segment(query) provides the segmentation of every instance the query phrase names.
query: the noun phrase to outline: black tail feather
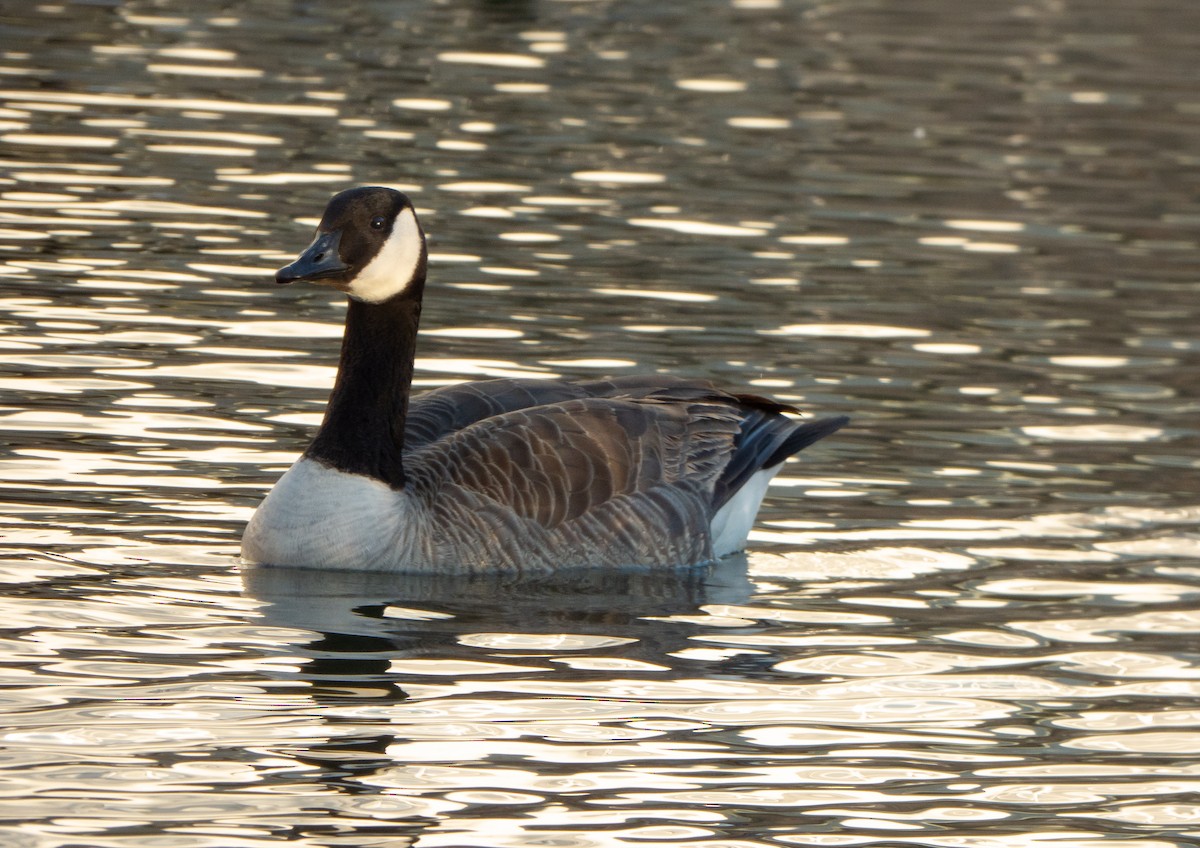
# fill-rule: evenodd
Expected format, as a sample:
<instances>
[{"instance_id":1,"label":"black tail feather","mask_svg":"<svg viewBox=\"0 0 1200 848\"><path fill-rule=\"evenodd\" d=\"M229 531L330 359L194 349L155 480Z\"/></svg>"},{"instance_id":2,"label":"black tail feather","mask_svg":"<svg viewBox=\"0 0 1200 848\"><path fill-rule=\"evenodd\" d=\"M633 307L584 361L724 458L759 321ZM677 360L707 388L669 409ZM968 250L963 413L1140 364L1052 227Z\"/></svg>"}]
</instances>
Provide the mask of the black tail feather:
<instances>
[{"instance_id":1,"label":"black tail feather","mask_svg":"<svg viewBox=\"0 0 1200 848\"><path fill-rule=\"evenodd\" d=\"M759 470L776 466L791 456L841 428L850 421L846 416L830 417L811 422L798 423L781 415L755 409L748 410L741 431L735 440L735 452L723 474L717 482L714 493L714 507L718 508L725 503Z\"/></svg>"},{"instance_id":2,"label":"black tail feather","mask_svg":"<svg viewBox=\"0 0 1200 848\"><path fill-rule=\"evenodd\" d=\"M844 427L850 420L848 416L837 416L822 419L812 422L803 424L796 428L785 440L760 466L765 468L772 467L784 461L785 459Z\"/></svg>"}]
</instances>

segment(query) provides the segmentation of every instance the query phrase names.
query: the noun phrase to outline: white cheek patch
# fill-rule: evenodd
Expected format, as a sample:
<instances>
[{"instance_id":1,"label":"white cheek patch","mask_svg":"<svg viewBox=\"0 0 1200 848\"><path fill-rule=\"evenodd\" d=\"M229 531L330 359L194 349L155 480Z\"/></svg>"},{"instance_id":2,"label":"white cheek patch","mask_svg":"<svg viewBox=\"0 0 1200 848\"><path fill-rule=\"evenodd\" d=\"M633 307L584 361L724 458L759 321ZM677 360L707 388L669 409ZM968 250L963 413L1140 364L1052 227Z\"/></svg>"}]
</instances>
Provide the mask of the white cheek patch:
<instances>
[{"instance_id":1,"label":"white cheek patch","mask_svg":"<svg viewBox=\"0 0 1200 848\"><path fill-rule=\"evenodd\" d=\"M412 283L420 265L424 240L413 210L405 207L394 220L391 233L376 255L350 282L347 293L358 300L373 303L380 303L406 290Z\"/></svg>"}]
</instances>

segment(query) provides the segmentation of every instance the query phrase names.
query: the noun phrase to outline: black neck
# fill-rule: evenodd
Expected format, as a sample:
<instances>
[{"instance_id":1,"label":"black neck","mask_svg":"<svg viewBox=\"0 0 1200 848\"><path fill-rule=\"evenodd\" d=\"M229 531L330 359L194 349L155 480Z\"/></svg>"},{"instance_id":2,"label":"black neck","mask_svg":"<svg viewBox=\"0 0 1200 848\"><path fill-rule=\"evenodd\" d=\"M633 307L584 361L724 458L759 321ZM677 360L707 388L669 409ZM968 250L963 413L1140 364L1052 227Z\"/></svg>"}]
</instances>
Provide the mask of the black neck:
<instances>
[{"instance_id":1,"label":"black neck","mask_svg":"<svg viewBox=\"0 0 1200 848\"><path fill-rule=\"evenodd\" d=\"M372 477L400 490L405 480L401 457L420 311L423 279L416 280L405 293L377 305L350 299L337 376L323 422L304 455L340 471Z\"/></svg>"}]
</instances>

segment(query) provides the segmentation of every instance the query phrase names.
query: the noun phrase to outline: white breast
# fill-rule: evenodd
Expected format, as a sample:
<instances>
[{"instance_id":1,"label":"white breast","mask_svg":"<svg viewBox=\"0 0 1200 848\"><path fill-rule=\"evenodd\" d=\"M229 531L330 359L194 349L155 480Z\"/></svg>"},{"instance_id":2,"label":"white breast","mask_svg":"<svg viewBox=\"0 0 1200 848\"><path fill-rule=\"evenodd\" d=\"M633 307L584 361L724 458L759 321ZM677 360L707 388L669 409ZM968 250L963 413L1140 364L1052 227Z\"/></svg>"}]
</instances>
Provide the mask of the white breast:
<instances>
[{"instance_id":1,"label":"white breast","mask_svg":"<svg viewBox=\"0 0 1200 848\"><path fill-rule=\"evenodd\" d=\"M242 539L242 560L248 563L330 569L373 570L395 570L400 562L417 556L419 545L413 529L411 500L402 492L396 491L379 481L335 470L303 456L285 473L253 515Z\"/></svg>"}]
</instances>

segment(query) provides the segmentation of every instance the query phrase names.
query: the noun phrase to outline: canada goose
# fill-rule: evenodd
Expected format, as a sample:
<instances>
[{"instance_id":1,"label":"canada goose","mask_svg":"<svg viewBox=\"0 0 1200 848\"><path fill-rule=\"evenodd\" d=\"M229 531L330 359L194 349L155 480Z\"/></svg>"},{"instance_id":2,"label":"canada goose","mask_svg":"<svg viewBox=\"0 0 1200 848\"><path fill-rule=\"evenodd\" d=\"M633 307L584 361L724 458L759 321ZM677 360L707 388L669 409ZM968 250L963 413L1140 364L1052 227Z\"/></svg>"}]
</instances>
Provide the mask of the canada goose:
<instances>
[{"instance_id":1,"label":"canada goose","mask_svg":"<svg viewBox=\"0 0 1200 848\"><path fill-rule=\"evenodd\" d=\"M389 187L363 187L340 192L329 201L310 247L275 275L278 284L309 280L347 293L349 301L338 372L323 421L310 445L257 508L244 533L241 552L245 562L329 569L446 572L506 571L532 573L580 567L688 565L710 561L742 549L768 484L786 458L845 425L845 416L803 423L783 415L796 410L766 398L722 391L707 381L644 376L590 381L503 379L449 385L409 398L427 258L425 240L410 199Z\"/></svg>"}]
</instances>

